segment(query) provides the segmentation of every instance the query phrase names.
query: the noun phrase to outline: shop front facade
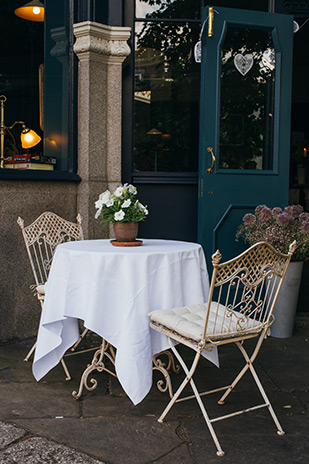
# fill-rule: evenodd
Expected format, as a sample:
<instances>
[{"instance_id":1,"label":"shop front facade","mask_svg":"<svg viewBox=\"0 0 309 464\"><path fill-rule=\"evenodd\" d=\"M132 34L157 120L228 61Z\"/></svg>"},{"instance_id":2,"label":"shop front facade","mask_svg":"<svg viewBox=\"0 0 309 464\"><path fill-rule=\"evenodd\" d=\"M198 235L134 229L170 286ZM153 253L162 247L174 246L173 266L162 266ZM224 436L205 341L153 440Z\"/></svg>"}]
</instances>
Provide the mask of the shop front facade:
<instances>
[{"instance_id":1,"label":"shop front facade","mask_svg":"<svg viewBox=\"0 0 309 464\"><path fill-rule=\"evenodd\" d=\"M308 7L303 2L251 1L249 15L236 24L236 18L225 42L225 63L237 48L251 55L253 45L269 53L276 48L278 57L274 70L269 60L267 71L255 78L260 85L252 87L248 80L249 71L242 75L234 64L233 79L240 76L247 108L247 95L251 106L246 120L240 103L228 86L218 93L229 95L226 105L213 98L201 84L202 66L196 45L201 37L202 27L208 35L209 8L200 1L166 0L155 2L143 0L44 0L44 22L19 18L14 12L24 2L17 0L2 2L0 94L5 96L3 123L5 127L3 166L0 170L1 211L0 242L1 267L0 340L29 337L35 335L39 317L39 307L29 288L33 280L17 219L20 215L27 225L46 210L72 221L81 212L85 239L108 238L111 231L96 221L94 204L99 194L107 189L113 190L121 182L133 183L138 188L140 200L149 207L150 215L140 226L140 236L203 242L206 229L220 241L228 229L232 242L235 235L235 225L246 208L259 202L247 193L255 182L263 186L259 198L273 206L284 206L288 201L301 203L308 209L307 189L308 173L306 145L308 141L308 118L305 108L309 97L305 79L308 62L303 46L308 36ZM278 68L281 42L269 44L271 25L263 14L293 15L298 27L289 46L294 48L294 63L281 60L281 70L286 78L279 83L289 86L289 75L293 77L292 103L283 105L278 115L279 123L262 121L261 108L271 114L279 111L277 101L282 99L273 80ZM208 123L210 119L204 107L221 107L221 115L214 112L222 130L215 141L205 139L200 114ZM42 141L30 149L22 149L19 140L21 124L11 127L15 121L22 121L37 132ZM218 1L213 3L215 28L217 14L249 8L245 1ZM217 177L221 195L227 204L208 203L220 197L203 173L212 168ZM233 190L243 192L242 208L230 208ZM278 184L279 197L262 195L269 190L269 179ZM251 45L239 44L237 27L248 35ZM261 22L250 26L255 32L253 36L248 33L252 12ZM221 62L220 81L226 82ZM281 129L282 147L277 143ZM202 36L203 50L208 39ZM215 212L221 208L223 212L216 218ZM225 249L233 251L228 241ZM245 132L249 120L251 130ZM218 82L218 71L213 82Z\"/></svg>"}]
</instances>

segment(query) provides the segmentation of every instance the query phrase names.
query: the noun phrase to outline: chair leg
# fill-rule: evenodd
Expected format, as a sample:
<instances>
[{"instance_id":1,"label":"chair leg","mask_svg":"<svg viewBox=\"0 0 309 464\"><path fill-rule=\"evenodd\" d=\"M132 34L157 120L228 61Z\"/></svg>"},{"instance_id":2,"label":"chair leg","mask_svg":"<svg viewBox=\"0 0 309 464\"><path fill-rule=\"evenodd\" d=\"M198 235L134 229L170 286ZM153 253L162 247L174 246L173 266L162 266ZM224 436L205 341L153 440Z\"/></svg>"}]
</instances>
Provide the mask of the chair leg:
<instances>
[{"instance_id":1,"label":"chair leg","mask_svg":"<svg viewBox=\"0 0 309 464\"><path fill-rule=\"evenodd\" d=\"M61 362L61 363L63 367L64 371L66 375L66 379L64 380L68 381L71 380L71 377L67 367L62 357ZM34 351L36 347L37 342L35 342L35 343L30 350L27 355L24 359L25 362L27 362L31 356Z\"/></svg>"},{"instance_id":2,"label":"chair leg","mask_svg":"<svg viewBox=\"0 0 309 464\"><path fill-rule=\"evenodd\" d=\"M219 400L217 404L223 405L227 397L235 387L247 371L249 369L249 365L250 364L246 363L242 370L239 373L230 386L227 387L226 391ZM261 346L265 336L265 332L262 332L259 338L255 348L252 354L250 360L249 358L250 363L253 363L256 358ZM243 344L239 342L235 342L239 349L241 345Z\"/></svg>"},{"instance_id":3,"label":"chair leg","mask_svg":"<svg viewBox=\"0 0 309 464\"><path fill-rule=\"evenodd\" d=\"M200 395L194 382L192 377L197 367L201 354L200 352L197 352L194 359L190 371L187 367L185 363L178 352L172 344L169 338L169 343L172 350L182 367L186 375L186 376L182 383L157 421L161 423L165 420L164 419L172 407L177 401L185 387L189 382L199 406L214 442L217 449L217 455L222 456L225 454L221 447L218 439L215 432L210 419L206 411L202 401Z\"/></svg>"},{"instance_id":4,"label":"chair leg","mask_svg":"<svg viewBox=\"0 0 309 464\"><path fill-rule=\"evenodd\" d=\"M259 390L270 413L277 428L277 434L279 435L283 435L285 434L277 417L267 396L265 391L253 366L251 360L245 350L241 344L237 344L245 359L246 360L253 377Z\"/></svg>"},{"instance_id":5,"label":"chair leg","mask_svg":"<svg viewBox=\"0 0 309 464\"><path fill-rule=\"evenodd\" d=\"M225 452L222 449L211 422L211 421L206 411L203 403L200 396L193 379L191 379L190 382L191 387L194 393L204 418L217 449L217 453L215 453L219 456L224 456Z\"/></svg>"},{"instance_id":6,"label":"chair leg","mask_svg":"<svg viewBox=\"0 0 309 464\"><path fill-rule=\"evenodd\" d=\"M36 347L37 343L36 341L24 359L25 362L29 362L28 361L33 353ZM38 297L39 303L40 303L41 309L42 311L43 305L43 299ZM36 295L38 296L38 294Z\"/></svg>"},{"instance_id":7,"label":"chair leg","mask_svg":"<svg viewBox=\"0 0 309 464\"><path fill-rule=\"evenodd\" d=\"M68 381L71 380L71 377L67 367L62 357L61 359L61 363L63 368L66 375L66 379L64 380Z\"/></svg>"},{"instance_id":8,"label":"chair leg","mask_svg":"<svg viewBox=\"0 0 309 464\"><path fill-rule=\"evenodd\" d=\"M71 350L73 353L76 349L78 345L79 345L86 335L88 331L88 330L86 327L84 330L77 341L73 346L71 349Z\"/></svg>"},{"instance_id":9,"label":"chair leg","mask_svg":"<svg viewBox=\"0 0 309 464\"><path fill-rule=\"evenodd\" d=\"M249 369L249 365L248 367L247 363L237 376L232 383L227 389L226 391L218 401L218 404L223 405L225 402L225 400L227 397L232 391L243 376L247 371Z\"/></svg>"},{"instance_id":10,"label":"chair leg","mask_svg":"<svg viewBox=\"0 0 309 464\"><path fill-rule=\"evenodd\" d=\"M68 369L65 362L64 361L62 357L61 359L61 363L64 370L66 376L65 380L67 381L71 380L71 377ZM43 310L44 298L45 297L38 297L41 308L41 310ZM27 361L29 358L29 353L31 354L34 349L36 345L36 342L35 344L28 354L26 358L25 357L25 361L27 357L28 357Z\"/></svg>"},{"instance_id":11,"label":"chair leg","mask_svg":"<svg viewBox=\"0 0 309 464\"><path fill-rule=\"evenodd\" d=\"M182 392L189 381L190 380L186 377L171 399L170 401L161 415L158 420L159 423L163 423L164 420L166 416L179 397Z\"/></svg>"},{"instance_id":12,"label":"chair leg","mask_svg":"<svg viewBox=\"0 0 309 464\"><path fill-rule=\"evenodd\" d=\"M25 362L29 362L28 361L34 351L36 347L37 342L35 342L35 343L29 351L25 358L24 359Z\"/></svg>"}]
</instances>

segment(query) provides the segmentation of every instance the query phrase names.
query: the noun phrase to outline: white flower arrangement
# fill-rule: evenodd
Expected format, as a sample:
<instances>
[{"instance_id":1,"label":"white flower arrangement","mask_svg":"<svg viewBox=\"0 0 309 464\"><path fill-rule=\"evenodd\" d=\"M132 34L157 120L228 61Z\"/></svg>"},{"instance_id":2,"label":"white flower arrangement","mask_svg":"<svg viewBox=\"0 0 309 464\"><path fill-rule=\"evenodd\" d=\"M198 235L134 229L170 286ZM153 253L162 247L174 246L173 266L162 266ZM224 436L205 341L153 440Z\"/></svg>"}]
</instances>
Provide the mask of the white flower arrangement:
<instances>
[{"instance_id":1,"label":"white flower arrangement","mask_svg":"<svg viewBox=\"0 0 309 464\"><path fill-rule=\"evenodd\" d=\"M99 195L99 199L94 203L97 210L95 216L96 219L100 218L102 222L107 224L117 222L139 222L145 219L148 214L148 209L135 198L137 191L136 187L130 184L124 183L126 184L120 186L112 193L108 190L107 190Z\"/></svg>"}]
</instances>

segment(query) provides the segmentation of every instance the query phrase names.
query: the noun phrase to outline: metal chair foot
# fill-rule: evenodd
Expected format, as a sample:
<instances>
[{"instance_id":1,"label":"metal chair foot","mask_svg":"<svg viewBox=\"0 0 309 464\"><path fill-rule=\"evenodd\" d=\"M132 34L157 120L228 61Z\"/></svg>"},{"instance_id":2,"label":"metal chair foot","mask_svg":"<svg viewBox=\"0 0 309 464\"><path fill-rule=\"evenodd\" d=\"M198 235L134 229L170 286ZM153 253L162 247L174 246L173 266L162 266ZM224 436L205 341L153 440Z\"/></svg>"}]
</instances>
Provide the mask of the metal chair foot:
<instances>
[{"instance_id":1,"label":"metal chair foot","mask_svg":"<svg viewBox=\"0 0 309 464\"><path fill-rule=\"evenodd\" d=\"M25 358L24 359L25 362L29 362L28 361L33 353L36 347L36 341L35 343L29 351Z\"/></svg>"},{"instance_id":2,"label":"metal chair foot","mask_svg":"<svg viewBox=\"0 0 309 464\"><path fill-rule=\"evenodd\" d=\"M220 452L218 451L216 452L217 456L221 457L225 455L225 452L223 451Z\"/></svg>"},{"instance_id":3,"label":"metal chair foot","mask_svg":"<svg viewBox=\"0 0 309 464\"><path fill-rule=\"evenodd\" d=\"M285 435L285 432L283 431L279 431L278 429L277 433L280 437L281 436Z\"/></svg>"},{"instance_id":4,"label":"metal chair foot","mask_svg":"<svg viewBox=\"0 0 309 464\"><path fill-rule=\"evenodd\" d=\"M61 363L64 370L66 376L65 379L66 381L70 381L71 379L71 377L67 367L62 357L61 359Z\"/></svg>"}]
</instances>

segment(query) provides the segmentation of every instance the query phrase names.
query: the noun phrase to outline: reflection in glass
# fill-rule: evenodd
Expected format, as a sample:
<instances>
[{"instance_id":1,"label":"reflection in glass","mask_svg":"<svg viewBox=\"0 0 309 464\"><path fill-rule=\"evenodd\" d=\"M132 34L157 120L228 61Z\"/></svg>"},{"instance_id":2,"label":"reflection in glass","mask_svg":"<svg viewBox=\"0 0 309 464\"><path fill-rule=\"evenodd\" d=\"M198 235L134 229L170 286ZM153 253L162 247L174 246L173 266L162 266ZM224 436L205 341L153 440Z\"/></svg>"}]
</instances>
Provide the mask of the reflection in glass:
<instances>
[{"instance_id":1,"label":"reflection in glass","mask_svg":"<svg viewBox=\"0 0 309 464\"><path fill-rule=\"evenodd\" d=\"M135 111L135 124L134 171L187 172L193 172L197 171L199 100L200 65L195 63L193 51L194 46L198 39L200 25L196 23L190 24L186 23L180 24L165 22L144 22L137 23L136 34L135 63L135 87L134 91Z\"/></svg>"},{"instance_id":2,"label":"reflection in glass","mask_svg":"<svg viewBox=\"0 0 309 464\"><path fill-rule=\"evenodd\" d=\"M226 35L221 50L221 82L220 125L220 154L219 167L225 169L245 169L270 170L273 166L273 148L275 81L275 53L270 31L266 30L234 27L228 27Z\"/></svg>"},{"instance_id":3,"label":"reflection in glass","mask_svg":"<svg viewBox=\"0 0 309 464\"><path fill-rule=\"evenodd\" d=\"M195 19L200 19L201 13L201 0L136 0L136 18L149 18L153 19L157 18L174 19L186 18Z\"/></svg>"},{"instance_id":4,"label":"reflection in glass","mask_svg":"<svg viewBox=\"0 0 309 464\"><path fill-rule=\"evenodd\" d=\"M15 121L25 121L27 125L42 137L42 132L39 122L39 69L44 60L44 24L40 22L27 21L15 15L14 10L22 4L16 0L10 1L0 2L0 91L7 99L5 110L5 124L9 126ZM18 154L23 154L24 152L20 142L21 125L15 125L11 132L12 136L7 134L4 141L4 152L6 158ZM42 153L42 142L30 149L29 153L38 155Z\"/></svg>"},{"instance_id":5,"label":"reflection in glass","mask_svg":"<svg viewBox=\"0 0 309 464\"><path fill-rule=\"evenodd\" d=\"M55 156L57 159L57 170L68 170L69 130L69 120L68 108L70 91L69 52L69 24L68 3L61 0L53 0L45 18L45 46L46 48L44 70L44 112L46 116L44 120L44 152L46 156Z\"/></svg>"},{"instance_id":6,"label":"reflection in glass","mask_svg":"<svg viewBox=\"0 0 309 464\"><path fill-rule=\"evenodd\" d=\"M269 0L249 0L251 1L245 0L214 0L210 2L204 2L205 5L218 6L220 7L233 8L249 10L264 11L269 11Z\"/></svg>"}]
</instances>

